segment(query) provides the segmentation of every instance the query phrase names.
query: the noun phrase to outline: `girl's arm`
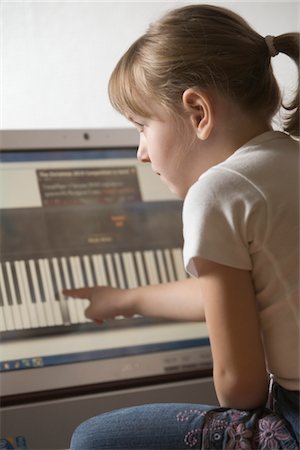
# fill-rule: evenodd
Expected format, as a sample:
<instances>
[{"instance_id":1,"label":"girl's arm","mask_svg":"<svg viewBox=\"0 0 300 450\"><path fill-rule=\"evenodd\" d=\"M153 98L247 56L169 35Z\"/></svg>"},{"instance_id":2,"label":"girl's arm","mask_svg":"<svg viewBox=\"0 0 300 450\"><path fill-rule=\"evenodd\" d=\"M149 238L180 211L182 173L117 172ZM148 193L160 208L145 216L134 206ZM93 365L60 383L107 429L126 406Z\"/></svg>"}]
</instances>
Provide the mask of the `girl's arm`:
<instances>
[{"instance_id":1,"label":"girl's arm","mask_svg":"<svg viewBox=\"0 0 300 450\"><path fill-rule=\"evenodd\" d=\"M89 299L91 303L85 312L87 317L98 322L106 319L110 319L120 315L128 317L138 314L148 317L153 317L174 320L197 321L204 321L204 310L200 292L199 279L185 279L185 280L156 285L147 286L130 289L123 289L108 287L101 287L85 288L64 290L64 295L76 298Z\"/></svg>"},{"instance_id":2,"label":"girl's arm","mask_svg":"<svg viewBox=\"0 0 300 450\"><path fill-rule=\"evenodd\" d=\"M195 262L198 271L201 275L199 279L204 306L206 321L209 333L214 366L214 382L217 395L221 406L240 409L251 409L265 404L268 392L268 380L263 347L261 337L261 332L257 309L257 305L250 272L233 268L198 258Z\"/></svg>"},{"instance_id":3,"label":"girl's arm","mask_svg":"<svg viewBox=\"0 0 300 450\"><path fill-rule=\"evenodd\" d=\"M129 317L135 314L140 314L149 317L155 317L178 320L199 321L206 320L208 327L214 366L214 382L219 401L222 406L240 409L252 409L265 403L268 390L268 379L265 364L264 354L254 292L250 272L232 268L198 258L195 263L201 276L197 279L188 279L171 283L128 289L122 289L107 287L84 288L63 291L66 296L89 299L91 303L85 312L87 317L98 322L121 315Z\"/></svg>"}]
</instances>

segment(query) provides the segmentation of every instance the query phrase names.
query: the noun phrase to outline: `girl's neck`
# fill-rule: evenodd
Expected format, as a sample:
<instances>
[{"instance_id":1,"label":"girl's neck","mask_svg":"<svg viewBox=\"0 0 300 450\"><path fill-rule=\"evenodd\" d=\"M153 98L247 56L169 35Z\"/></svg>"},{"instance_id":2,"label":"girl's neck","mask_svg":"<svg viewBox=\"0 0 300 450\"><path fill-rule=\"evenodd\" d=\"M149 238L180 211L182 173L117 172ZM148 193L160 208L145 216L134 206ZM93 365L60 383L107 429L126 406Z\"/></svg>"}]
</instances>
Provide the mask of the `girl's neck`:
<instances>
[{"instance_id":1,"label":"girl's neck","mask_svg":"<svg viewBox=\"0 0 300 450\"><path fill-rule=\"evenodd\" d=\"M269 123L261 117L246 113L242 111L234 104L227 101L218 101L214 103L213 114L213 126L209 137L205 140L196 139L194 151L189 152L188 170L186 170L187 177L186 184L186 192L191 185L198 179L200 175L213 166L223 162L249 141L259 135L272 129Z\"/></svg>"},{"instance_id":2,"label":"girl's neck","mask_svg":"<svg viewBox=\"0 0 300 450\"><path fill-rule=\"evenodd\" d=\"M259 113L256 114L243 111L236 103L221 98L220 97L215 112L215 126L211 138L221 142L226 154L231 154L255 137L268 131L273 130L268 120Z\"/></svg>"}]
</instances>

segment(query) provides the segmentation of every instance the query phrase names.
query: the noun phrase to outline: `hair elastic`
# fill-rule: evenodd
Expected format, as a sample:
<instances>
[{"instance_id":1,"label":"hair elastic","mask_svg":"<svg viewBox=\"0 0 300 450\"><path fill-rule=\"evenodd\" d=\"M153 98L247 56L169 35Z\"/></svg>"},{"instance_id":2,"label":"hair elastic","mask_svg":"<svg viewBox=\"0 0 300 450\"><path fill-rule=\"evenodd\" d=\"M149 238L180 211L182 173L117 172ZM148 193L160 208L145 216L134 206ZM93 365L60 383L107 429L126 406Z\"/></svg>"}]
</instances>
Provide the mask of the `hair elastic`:
<instances>
[{"instance_id":1,"label":"hair elastic","mask_svg":"<svg viewBox=\"0 0 300 450\"><path fill-rule=\"evenodd\" d=\"M274 56L278 55L279 51L276 48L274 44L274 36L268 35L264 37L266 44L268 48L270 57L274 57Z\"/></svg>"}]
</instances>

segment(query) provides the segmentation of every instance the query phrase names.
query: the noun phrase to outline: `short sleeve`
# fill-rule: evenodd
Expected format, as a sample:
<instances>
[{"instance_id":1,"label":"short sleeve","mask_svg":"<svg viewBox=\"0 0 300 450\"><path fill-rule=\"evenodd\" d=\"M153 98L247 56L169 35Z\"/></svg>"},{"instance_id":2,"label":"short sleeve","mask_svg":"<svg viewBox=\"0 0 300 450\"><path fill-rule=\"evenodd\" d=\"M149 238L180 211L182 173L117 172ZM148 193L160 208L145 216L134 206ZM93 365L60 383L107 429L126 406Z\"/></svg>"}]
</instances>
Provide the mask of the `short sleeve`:
<instances>
[{"instance_id":1,"label":"short sleeve","mask_svg":"<svg viewBox=\"0 0 300 450\"><path fill-rule=\"evenodd\" d=\"M183 251L184 261L187 272L194 276L199 276L193 263L195 257L201 257L225 265L236 268L248 270L252 270L252 253L258 251L263 244L267 223L267 217L265 200L257 189L244 177L238 173L227 169L215 167L204 173L190 189L185 199L183 207L183 225L184 247Z\"/></svg>"}]
</instances>

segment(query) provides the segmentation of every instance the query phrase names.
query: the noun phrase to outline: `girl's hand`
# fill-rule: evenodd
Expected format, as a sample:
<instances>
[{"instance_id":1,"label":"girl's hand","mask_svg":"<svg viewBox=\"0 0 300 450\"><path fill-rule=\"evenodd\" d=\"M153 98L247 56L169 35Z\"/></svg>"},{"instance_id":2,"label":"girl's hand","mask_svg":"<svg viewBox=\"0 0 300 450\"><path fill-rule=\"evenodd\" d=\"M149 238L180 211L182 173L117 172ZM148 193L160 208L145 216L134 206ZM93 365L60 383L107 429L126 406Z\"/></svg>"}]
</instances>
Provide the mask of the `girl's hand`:
<instances>
[{"instance_id":1,"label":"girl's hand","mask_svg":"<svg viewBox=\"0 0 300 450\"><path fill-rule=\"evenodd\" d=\"M103 286L105 287L92 287L73 289L67 289L63 290L63 294L68 297L79 299L88 299L91 303L85 311L85 316L90 319L98 323L102 323L106 319L113 319L118 316L131 317L134 313L130 300L129 290Z\"/></svg>"},{"instance_id":2,"label":"girl's hand","mask_svg":"<svg viewBox=\"0 0 300 450\"><path fill-rule=\"evenodd\" d=\"M74 289L65 289L63 292L64 296L81 299L87 299L91 302L89 306L85 311L86 317L100 323L106 319L112 319L119 316L131 317L136 314L145 317L171 320L190 321L201 321L205 320L203 303L199 280L195 278L188 278L183 280L153 285L142 286L129 289L122 289L105 286Z\"/></svg>"}]
</instances>

